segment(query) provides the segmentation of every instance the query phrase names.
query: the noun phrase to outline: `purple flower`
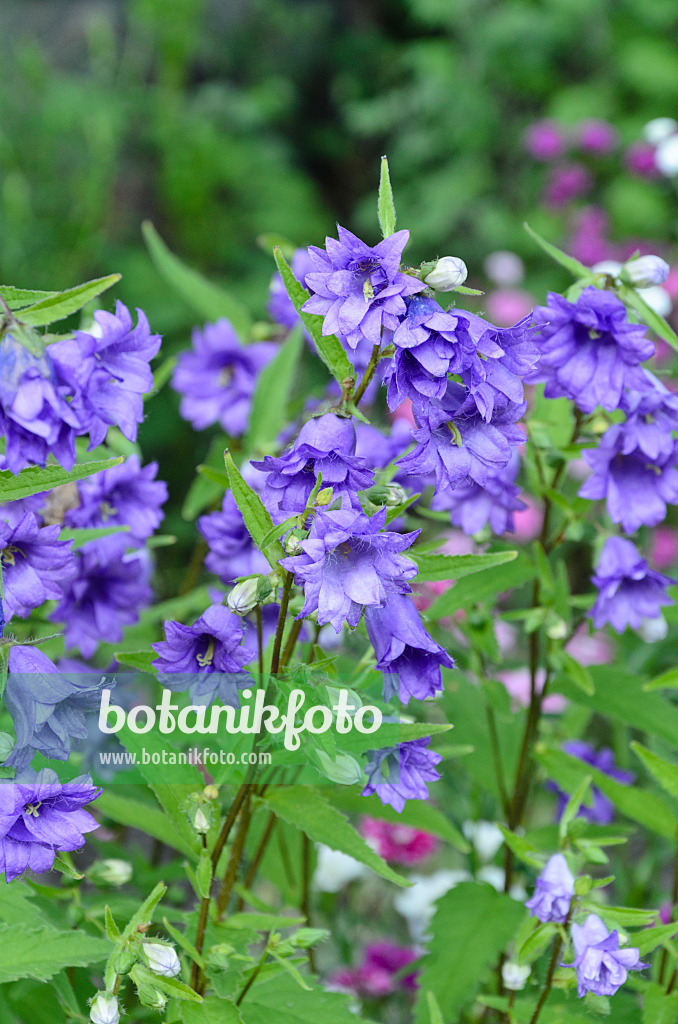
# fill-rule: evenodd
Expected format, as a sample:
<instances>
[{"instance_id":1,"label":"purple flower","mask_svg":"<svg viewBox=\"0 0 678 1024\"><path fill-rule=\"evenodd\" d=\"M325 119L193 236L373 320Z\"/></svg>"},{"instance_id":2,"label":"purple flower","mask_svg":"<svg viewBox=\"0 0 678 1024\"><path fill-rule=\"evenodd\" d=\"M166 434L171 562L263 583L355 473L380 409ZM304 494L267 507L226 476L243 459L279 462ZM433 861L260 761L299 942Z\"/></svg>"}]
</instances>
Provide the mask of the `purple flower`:
<instances>
[{"instance_id":1,"label":"purple flower","mask_svg":"<svg viewBox=\"0 0 678 1024\"><path fill-rule=\"evenodd\" d=\"M584 997L588 991L600 996L612 996L626 982L629 970L641 970L648 966L640 961L638 949L631 947L619 949L619 936L616 930L610 933L600 918L594 914L589 914L583 925L572 924L572 933L575 955L574 963L562 966L572 966L576 970L578 986L578 997Z\"/></svg>"},{"instance_id":2,"label":"purple flower","mask_svg":"<svg viewBox=\"0 0 678 1024\"><path fill-rule=\"evenodd\" d=\"M299 322L299 316L288 294L280 274L276 273L272 278L269 290L268 312L272 319L282 326L291 329ZM306 274L313 270L313 264L306 248L298 248L294 253L291 263L292 272L299 283L306 288Z\"/></svg>"},{"instance_id":3,"label":"purple flower","mask_svg":"<svg viewBox=\"0 0 678 1024\"><path fill-rule=\"evenodd\" d=\"M372 249L349 231L338 226L339 241L326 237L326 250L311 246L308 251L314 269L306 275L306 286L312 294L304 305L304 311L324 316L323 333L341 335L351 349L355 349L364 338L373 345L380 345L382 328L395 329L406 310L404 298L426 288L423 282L400 272L401 254L409 238L409 231L400 231L386 238Z\"/></svg>"},{"instance_id":4,"label":"purple flower","mask_svg":"<svg viewBox=\"0 0 678 1024\"><path fill-rule=\"evenodd\" d=\"M508 401L518 404L523 402L524 390L521 378L533 372L539 360L540 348L535 337L536 329L530 316L525 317L512 327L498 328L474 314L465 314L469 322L469 328L478 352L470 365L462 374L462 379L481 416L489 422L493 419L495 406L502 408Z\"/></svg>"},{"instance_id":5,"label":"purple flower","mask_svg":"<svg viewBox=\"0 0 678 1024\"><path fill-rule=\"evenodd\" d=\"M659 436L657 431L644 432L637 429L640 424L625 424L613 424L604 434L597 449L588 449L582 452L583 459L593 469L593 473L580 489L579 496L594 500L606 500L608 513L613 522L620 523L625 532L633 533L642 525L657 526L666 518L668 504L678 504L678 443L669 435L657 442L670 454L650 458L639 445L646 445Z\"/></svg>"},{"instance_id":6,"label":"purple flower","mask_svg":"<svg viewBox=\"0 0 678 1024\"><path fill-rule=\"evenodd\" d=\"M68 470L73 466L75 459L75 435L81 423L66 399L70 393L69 387L58 377L57 370L51 358L52 346L48 346L43 355L35 355L10 334L5 334L0 343L0 433L5 437L5 455L7 467L14 474L31 464L44 466L50 453Z\"/></svg>"},{"instance_id":7,"label":"purple flower","mask_svg":"<svg viewBox=\"0 0 678 1024\"><path fill-rule=\"evenodd\" d=\"M645 335L645 326L629 323L625 306L613 293L592 286L585 289L574 304L554 293L549 293L547 306L535 308L534 323L541 328L538 340L542 355L533 379L546 381L545 395L552 398L565 396L574 401L584 413L591 413L598 404L610 412L619 407L624 389L648 391L650 384L640 364L654 354L654 345Z\"/></svg>"},{"instance_id":8,"label":"purple flower","mask_svg":"<svg viewBox=\"0 0 678 1024\"><path fill-rule=\"evenodd\" d=\"M294 513L303 512L318 477L322 473L322 487L333 487L333 500L344 495L355 509L361 509L358 492L373 485L374 476L363 460L355 455L356 436L352 421L328 412L321 417L311 419L304 424L291 448L278 458L267 456L260 462L253 462L254 467L267 472L266 484L262 496L263 501L273 514L278 513L280 520Z\"/></svg>"},{"instance_id":9,"label":"purple flower","mask_svg":"<svg viewBox=\"0 0 678 1024\"><path fill-rule=\"evenodd\" d=\"M528 507L519 499L520 487L514 483L520 467L520 459L515 449L507 466L489 475L484 485L472 482L443 490L435 494L430 507L436 510L450 510L452 525L459 527L468 535L478 533L488 522L492 531L498 536L514 529L513 512Z\"/></svg>"},{"instance_id":10,"label":"purple flower","mask_svg":"<svg viewBox=\"0 0 678 1024\"><path fill-rule=\"evenodd\" d=\"M84 713L98 706L102 687L111 685L101 673L90 671L87 677L75 682L65 676L40 649L32 646L12 646L9 651L8 674L3 700L12 718L16 735L15 745L5 764L21 769L30 763L37 750L46 757L67 760L71 750L71 740L75 738L84 739L88 734Z\"/></svg>"},{"instance_id":11,"label":"purple flower","mask_svg":"<svg viewBox=\"0 0 678 1024\"><path fill-rule=\"evenodd\" d=\"M678 429L678 394L671 393L651 372L645 371L645 376L650 389L642 392L628 391L622 397L621 407L626 415L626 422L622 424L619 433L622 439L621 452L628 455L636 449L653 462L666 462L674 457L675 448L672 433Z\"/></svg>"},{"instance_id":12,"label":"purple flower","mask_svg":"<svg viewBox=\"0 0 678 1024\"><path fill-rule=\"evenodd\" d=\"M391 804L397 812L401 813L408 799L428 799L428 789L426 783L436 781L441 777L435 766L442 760L442 756L434 751L427 749L430 742L430 737L401 743L397 746L369 752L371 756L365 768L369 780L361 795L368 796L376 792L383 805Z\"/></svg>"},{"instance_id":13,"label":"purple flower","mask_svg":"<svg viewBox=\"0 0 678 1024\"><path fill-rule=\"evenodd\" d=\"M400 553L413 543L420 531L403 535L383 530L386 514L385 509L370 517L349 507L333 511L317 511L308 539L300 541L302 553L282 559L280 564L294 574L297 585L304 584L305 602L299 617L305 617L316 611L319 626L330 622L338 634L345 622L354 628L358 623L364 606L384 605L388 593L407 593L411 591L407 581L416 575L416 565Z\"/></svg>"},{"instance_id":14,"label":"purple flower","mask_svg":"<svg viewBox=\"0 0 678 1024\"><path fill-rule=\"evenodd\" d=\"M577 130L579 144L582 149L597 155L603 155L609 153L615 149L619 142L619 134L614 126L606 121L598 119L590 119L579 123Z\"/></svg>"},{"instance_id":15,"label":"purple flower","mask_svg":"<svg viewBox=\"0 0 678 1024\"><path fill-rule=\"evenodd\" d=\"M532 123L525 133L525 147L530 155L536 160L548 162L560 156L564 152L566 140L564 130L558 122L546 119Z\"/></svg>"},{"instance_id":16,"label":"purple flower","mask_svg":"<svg viewBox=\"0 0 678 1024\"><path fill-rule=\"evenodd\" d=\"M389 594L383 607L368 607L365 611L365 625L377 659L376 667L383 673L383 697L386 702L396 695L406 705L411 697L420 700L433 696L443 688L441 667L453 668L454 663L443 647L432 639L425 630L418 612L410 597L397 594Z\"/></svg>"},{"instance_id":17,"label":"purple flower","mask_svg":"<svg viewBox=\"0 0 678 1024\"><path fill-rule=\"evenodd\" d=\"M224 495L221 511L211 513L200 517L197 524L198 530L209 546L209 552L205 559L205 564L209 571L217 575L224 584L229 584L239 577L259 573L267 573L270 568L267 561L254 545L230 489Z\"/></svg>"},{"instance_id":18,"label":"purple flower","mask_svg":"<svg viewBox=\"0 0 678 1024\"><path fill-rule=\"evenodd\" d=\"M354 993L360 997L371 999L380 998L399 990L417 991L417 970L403 976L402 971L419 956L416 950L408 947L402 947L387 941L370 944L365 950L362 962L355 968L345 968L331 977L332 985Z\"/></svg>"},{"instance_id":19,"label":"purple flower","mask_svg":"<svg viewBox=\"0 0 678 1024\"><path fill-rule=\"evenodd\" d=\"M55 772L50 769L42 769L38 774L27 769L13 781L0 781L0 871L4 871L8 883L28 868L40 874L51 869L57 851L73 851L84 845L84 834L99 828L96 820L82 808L100 795L101 789L94 786L89 776L82 776L64 784L60 783Z\"/></svg>"},{"instance_id":20,"label":"purple flower","mask_svg":"<svg viewBox=\"0 0 678 1024\"><path fill-rule=\"evenodd\" d=\"M242 621L223 605L212 605L190 627L170 620L165 622L166 640L151 645L159 656L153 663L163 686L176 692L189 690L191 702L196 705L208 706L218 697L226 706L239 707L238 691L252 684L252 677L242 669L257 655L255 650L242 646L244 631Z\"/></svg>"},{"instance_id":21,"label":"purple flower","mask_svg":"<svg viewBox=\"0 0 678 1024\"><path fill-rule=\"evenodd\" d=\"M368 466L373 469L385 468L408 448L412 442L412 430L410 425L406 420L399 418L392 423L388 433L384 433L373 425L358 421L355 425L356 439L356 454L363 459ZM399 479L398 475L393 479Z\"/></svg>"},{"instance_id":22,"label":"purple flower","mask_svg":"<svg viewBox=\"0 0 678 1024\"><path fill-rule=\"evenodd\" d=\"M592 580L600 593L591 612L594 626L598 630L608 623L620 634L628 627L639 629L644 619L655 619L661 615L661 607L673 604L673 600L665 590L677 581L651 569L630 540L618 537L609 537L604 545Z\"/></svg>"},{"instance_id":23,"label":"purple flower","mask_svg":"<svg viewBox=\"0 0 678 1024\"><path fill-rule=\"evenodd\" d=\"M190 422L196 430L202 430L216 423L232 436L242 435L246 428L257 377L265 365L273 358L277 347L271 343L243 345L228 320L222 318L213 324L206 324L202 330L194 329L192 336L192 350L181 354L172 379L172 387L182 395L180 410L182 416Z\"/></svg>"},{"instance_id":24,"label":"purple flower","mask_svg":"<svg viewBox=\"0 0 678 1024\"><path fill-rule=\"evenodd\" d=\"M25 617L47 600L58 600L63 597L66 584L76 575L76 565L69 541L59 541L60 528L56 525L39 527L35 513L25 512L14 525L0 521L0 557L2 564L4 583L4 605L7 622L15 614Z\"/></svg>"},{"instance_id":25,"label":"purple flower","mask_svg":"<svg viewBox=\"0 0 678 1024\"><path fill-rule=\"evenodd\" d=\"M622 784L631 785L636 777L631 773L617 768L612 750L605 748L597 751L589 744L580 740L573 740L564 744L563 749L566 753L592 766ZM578 815L594 823L605 825L610 824L614 818L614 803L593 785L591 792L593 802L591 807L581 806ZM546 787L559 795L557 817L561 817L569 798L554 782L548 782Z\"/></svg>"},{"instance_id":26,"label":"purple flower","mask_svg":"<svg viewBox=\"0 0 678 1024\"><path fill-rule=\"evenodd\" d=\"M563 855L555 854L549 860L537 879L534 896L525 903L527 909L542 922L564 923L567 919L574 894L574 878Z\"/></svg>"},{"instance_id":27,"label":"purple flower","mask_svg":"<svg viewBox=\"0 0 678 1024\"><path fill-rule=\"evenodd\" d=\"M435 473L436 489L474 482L484 486L490 475L504 468L511 459L512 447L524 444L525 436L516 424L526 407L506 400L501 407L495 408L491 424L486 422L462 386L450 380L442 402L413 406L417 428L412 434L418 445L414 451L399 459L397 464L410 474L424 475Z\"/></svg>"},{"instance_id":28,"label":"purple flower","mask_svg":"<svg viewBox=\"0 0 678 1024\"><path fill-rule=\"evenodd\" d=\"M550 172L544 195L547 205L553 208L558 209L578 198L590 189L592 182L592 177L586 167L579 163L571 162L554 167Z\"/></svg>"},{"instance_id":29,"label":"purple flower","mask_svg":"<svg viewBox=\"0 0 678 1024\"><path fill-rule=\"evenodd\" d=\"M102 546L104 550L115 547L120 553L128 546L140 545L153 534L164 517L161 507L168 497L167 485L162 481L156 481L157 463L152 463L142 468L138 455L131 455L124 463L80 481L77 486L80 500L79 506L66 510L64 522L67 526L79 528L101 528L109 526L125 525L129 527L129 532L89 542L87 547Z\"/></svg>"},{"instance_id":30,"label":"purple flower","mask_svg":"<svg viewBox=\"0 0 678 1024\"><path fill-rule=\"evenodd\" d=\"M115 552L108 552L104 558L100 550L90 550L86 547L77 553L77 576L70 582L62 599L50 617L51 622L65 622L65 639L67 647L79 648L84 657L91 657L100 642L118 643L122 638L123 627L137 622L140 609L152 602L152 591L150 585L151 564L146 550L130 552L121 557Z\"/></svg>"}]
</instances>

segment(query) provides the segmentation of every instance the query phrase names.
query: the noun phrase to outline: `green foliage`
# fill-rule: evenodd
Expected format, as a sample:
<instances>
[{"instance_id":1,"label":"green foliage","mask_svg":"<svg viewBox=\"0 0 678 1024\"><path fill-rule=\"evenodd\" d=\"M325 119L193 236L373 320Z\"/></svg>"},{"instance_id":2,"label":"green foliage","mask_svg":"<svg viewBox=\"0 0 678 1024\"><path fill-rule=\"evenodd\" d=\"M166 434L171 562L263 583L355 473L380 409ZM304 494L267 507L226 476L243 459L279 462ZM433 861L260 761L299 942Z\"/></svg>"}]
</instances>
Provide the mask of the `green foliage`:
<instances>
[{"instance_id":1,"label":"green foliage","mask_svg":"<svg viewBox=\"0 0 678 1024\"><path fill-rule=\"evenodd\" d=\"M68 471L59 466L47 466L43 468L31 466L14 475L8 470L0 470L0 502L6 502L19 500L54 488L61 485L83 479L94 474L119 465L125 460L121 457L112 459L78 464Z\"/></svg>"},{"instance_id":2,"label":"green foliage","mask_svg":"<svg viewBox=\"0 0 678 1024\"><path fill-rule=\"evenodd\" d=\"M247 443L250 451L266 453L276 441L279 434L289 419L288 405L295 378L297 365L304 342L302 328L293 330L271 362L263 369L258 378L250 415Z\"/></svg>"},{"instance_id":3,"label":"green foliage","mask_svg":"<svg viewBox=\"0 0 678 1024\"><path fill-rule=\"evenodd\" d=\"M3 950L0 966L0 984L25 978L46 982L62 969L71 966L87 966L102 962L110 953L110 943L79 930L67 931L50 928L29 929L23 924L2 924L0 928L0 938Z\"/></svg>"},{"instance_id":4,"label":"green foliage","mask_svg":"<svg viewBox=\"0 0 678 1024\"><path fill-rule=\"evenodd\" d=\"M271 516L263 504L260 498L245 481L235 464L230 453L226 450L224 457L229 482L232 493L245 522L247 528L255 544L259 547L273 528ZM285 555L278 539L266 544L262 551L272 568L277 569L279 559Z\"/></svg>"}]
</instances>

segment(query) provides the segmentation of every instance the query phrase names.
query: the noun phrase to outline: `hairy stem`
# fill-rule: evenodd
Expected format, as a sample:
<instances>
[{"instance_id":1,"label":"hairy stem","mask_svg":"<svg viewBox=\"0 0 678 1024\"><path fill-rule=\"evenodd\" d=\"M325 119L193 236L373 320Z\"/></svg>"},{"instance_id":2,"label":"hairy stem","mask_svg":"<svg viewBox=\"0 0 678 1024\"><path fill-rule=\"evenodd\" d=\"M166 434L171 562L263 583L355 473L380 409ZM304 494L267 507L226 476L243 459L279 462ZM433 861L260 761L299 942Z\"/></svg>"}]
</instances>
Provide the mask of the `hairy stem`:
<instances>
[{"instance_id":1,"label":"hairy stem","mask_svg":"<svg viewBox=\"0 0 678 1024\"><path fill-rule=\"evenodd\" d=\"M211 893L202 897L196 934L195 947L199 955L202 953L211 900ZM194 961L191 967L190 986L194 991L198 992L202 983L202 971L198 964ZM206 849L206 835L201 836L203 849Z\"/></svg>"},{"instance_id":2,"label":"hairy stem","mask_svg":"<svg viewBox=\"0 0 678 1024\"><path fill-rule=\"evenodd\" d=\"M310 917L310 868L311 844L308 837L305 833L302 837L302 891L301 910L306 919L306 923L309 928L311 924ZM311 971L315 972L315 963L314 952L312 948L308 947L306 951L308 958Z\"/></svg>"},{"instance_id":3,"label":"hairy stem","mask_svg":"<svg viewBox=\"0 0 678 1024\"><path fill-rule=\"evenodd\" d=\"M248 792L242 807L239 825L236 834L224 877L217 896L217 915L220 919L226 910L231 893L236 880L251 818L250 792Z\"/></svg>"},{"instance_id":4,"label":"hairy stem","mask_svg":"<svg viewBox=\"0 0 678 1024\"><path fill-rule=\"evenodd\" d=\"M284 579L277 625L272 656L271 669L271 675L277 674L280 668L280 662L282 642L293 578L292 574L287 572Z\"/></svg>"},{"instance_id":5,"label":"hairy stem","mask_svg":"<svg viewBox=\"0 0 678 1024\"><path fill-rule=\"evenodd\" d=\"M362 398L374 375L380 356L380 343L373 346L369 362L366 368L364 375L353 396L353 402L356 407Z\"/></svg>"},{"instance_id":6,"label":"hairy stem","mask_svg":"<svg viewBox=\"0 0 678 1024\"><path fill-rule=\"evenodd\" d=\"M280 670L286 668L293 654L303 624L303 620L299 619L293 622L291 630L280 661Z\"/></svg>"}]
</instances>

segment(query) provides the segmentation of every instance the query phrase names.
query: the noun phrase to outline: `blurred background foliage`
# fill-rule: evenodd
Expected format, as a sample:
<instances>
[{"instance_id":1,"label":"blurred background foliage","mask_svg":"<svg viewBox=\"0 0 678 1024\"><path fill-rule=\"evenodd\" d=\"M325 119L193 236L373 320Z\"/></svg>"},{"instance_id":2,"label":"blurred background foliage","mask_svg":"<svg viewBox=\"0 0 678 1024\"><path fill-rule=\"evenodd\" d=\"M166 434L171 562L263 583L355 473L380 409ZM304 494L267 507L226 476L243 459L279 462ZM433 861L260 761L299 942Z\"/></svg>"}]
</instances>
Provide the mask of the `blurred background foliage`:
<instances>
[{"instance_id":1,"label":"blurred background foliage","mask_svg":"<svg viewBox=\"0 0 678 1024\"><path fill-rule=\"evenodd\" d=\"M543 201L545 172L522 144L528 124L548 116L567 126L592 118L606 119L618 130L622 149L638 139L647 120L672 114L678 105L678 52L672 42L678 18L674 0L350 0L4 0L0 6L0 280L25 287L58 289L113 270L124 274L116 296L147 311L153 329L166 336L165 355L187 346L194 315L159 277L144 248L139 225L149 217L176 254L241 295L256 317L263 318L273 259L256 241L263 232L279 233L298 244L319 243L337 220L376 242L375 192L379 155L388 152L401 226L412 227L411 261L456 253L469 264L469 284L486 286L481 262L493 250L509 249L524 258L527 288L540 302L548 287L568 284L558 268L547 264L521 227L524 219L556 243L566 242L577 213L576 202L557 208ZM675 179L648 180L626 171L619 150L588 160L591 182L586 200L608 211L611 238L649 237L672 247L676 227ZM147 459L156 458L179 503L209 445L209 434L196 435L178 418L178 397L167 388L154 401L153 417L140 438ZM170 532L192 532L176 513L165 523Z\"/></svg>"}]
</instances>

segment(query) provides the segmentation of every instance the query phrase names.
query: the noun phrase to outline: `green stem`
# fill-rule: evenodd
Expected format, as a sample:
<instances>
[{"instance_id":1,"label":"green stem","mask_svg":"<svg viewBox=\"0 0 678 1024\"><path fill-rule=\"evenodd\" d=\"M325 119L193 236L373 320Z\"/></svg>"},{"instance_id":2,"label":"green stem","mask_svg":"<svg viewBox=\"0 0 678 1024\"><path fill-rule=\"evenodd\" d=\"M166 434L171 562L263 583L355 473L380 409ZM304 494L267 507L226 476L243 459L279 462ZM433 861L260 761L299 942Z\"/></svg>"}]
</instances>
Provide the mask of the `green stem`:
<instances>
[{"instance_id":1,"label":"green stem","mask_svg":"<svg viewBox=\"0 0 678 1024\"><path fill-rule=\"evenodd\" d=\"M217 916L220 920L227 908L229 899L236 880L251 818L250 794L248 793L243 804L238 828L225 874L217 896Z\"/></svg>"},{"instance_id":2,"label":"green stem","mask_svg":"<svg viewBox=\"0 0 678 1024\"><path fill-rule=\"evenodd\" d=\"M529 1024L537 1024L542 1009L546 1002L551 990L555 973L563 945L563 939L561 934L559 933L555 941L545 981L545 983L534 1011ZM572 909L571 907L563 927L566 933L569 925Z\"/></svg>"},{"instance_id":3,"label":"green stem","mask_svg":"<svg viewBox=\"0 0 678 1024\"><path fill-rule=\"evenodd\" d=\"M257 631L258 653L259 685L263 686L264 668L264 656L263 633L261 605L256 605L256 621Z\"/></svg>"},{"instance_id":4,"label":"green stem","mask_svg":"<svg viewBox=\"0 0 678 1024\"><path fill-rule=\"evenodd\" d=\"M196 935L195 947L199 955L202 953L211 899L211 893L201 899L200 909ZM202 978L202 971L198 964L194 961L191 966L190 987L197 993L203 983ZM202 841L203 849L206 849L206 836L202 835Z\"/></svg>"},{"instance_id":5,"label":"green stem","mask_svg":"<svg viewBox=\"0 0 678 1024\"><path fill-rule=\"evenodd\" d=\"M245 890L249 891L256 877L257 872L272 837L277 820L275 813L271 812L270 816L256 852L247 872L243 885ZM245 904L245 898L241 896L236 907L236 912L241 911Z\"/></svg>"},{"instance_id":6,"label":"green stem","mask_svg":"<svg viewBox=\"0 0 678 1024\"><path fill-rule=\"evenodd\" d=\"M286 572L281 596L281 600L272 656L271 669L271 675L277 674L280 668L280 662L282 642L293 578L292 573Z\"/></svg>"},{"instance_id":7,"label":"green stem","mask_svg":"<svg viewBox=\"0 0 678 1024\"><path fill-rule=\"evenodd\" d=\"M303 620L299 619L294 621L280 662L280 670L286 668L294 651L303 624Z\"/></svg>"},{"instance_id":8,"label":"green stem","mask_svg":"<svg viewBox=\"0 0 678 1024\"><path fill-rule=\"evenodd\" d=\"M353 396L353 404L357 407L374 375L380 356L381 343L373 346L371 356L362 379Z\"/></svg>"},{"instance_id":9,"label":"green stem","mask_svg":"<svg viewBox=\"0 0 678 1024\"><path fill-rule=\"evenodd\" d=\"M311 927L310 914L310 864L311 844L308 837L305 833L302 837L302 891L301 910L306 919L307 926ZM315 973L315 963L314 952L312 948L308 947L306 951L308 958L311 971Z\"/></svg>"},{"instance_id":10,"label":"green stem","mask_svg":"<svg viewBox=\"0 0 678 1024\"><path fill-rule=\"evenodd\" d=\"M240 809L247 795L249 786L249 781L247 778L240 787L229 810L214 848L211 857L213 873L216 871L220 858Z\"/></svg>"}]
</instances>

